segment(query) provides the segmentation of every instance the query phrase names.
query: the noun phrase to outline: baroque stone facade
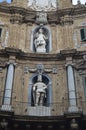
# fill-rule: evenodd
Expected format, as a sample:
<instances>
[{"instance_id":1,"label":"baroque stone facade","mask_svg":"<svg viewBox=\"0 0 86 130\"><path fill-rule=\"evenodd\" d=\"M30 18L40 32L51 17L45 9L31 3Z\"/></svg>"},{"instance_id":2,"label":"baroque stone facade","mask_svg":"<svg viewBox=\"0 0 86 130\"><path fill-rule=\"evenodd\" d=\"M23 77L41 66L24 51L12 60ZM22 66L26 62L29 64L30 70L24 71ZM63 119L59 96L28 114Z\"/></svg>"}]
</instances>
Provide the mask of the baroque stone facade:
<instances>
[{"instance_id":1,"label":"baroque stone facade","mask_svg":"<svg viewBox=\"0 0 86 130\"><path fill-rule=\"evenodd\" d=\"M29 4L31 1L21 0L13 0L10 4L5 1L0 3L0 129L15 130L19 129L23 130L32 129L57 129L61 130L62 129L66 130L73 129L82 130L86 129L86 115L85 117L86 109L86 47L86 6L79 3L73 6L71 0L65 0L51 1L51 5L49 0L47 3L39 4L44 7L40 9L36 2L34 5L34 0ZM53 7L51 8L45 7L48 3L49 1L49 7ZM33 88L35 84L36 88ZM43 90L41 86L44 86Z\"/></svg>"}]
</instances>

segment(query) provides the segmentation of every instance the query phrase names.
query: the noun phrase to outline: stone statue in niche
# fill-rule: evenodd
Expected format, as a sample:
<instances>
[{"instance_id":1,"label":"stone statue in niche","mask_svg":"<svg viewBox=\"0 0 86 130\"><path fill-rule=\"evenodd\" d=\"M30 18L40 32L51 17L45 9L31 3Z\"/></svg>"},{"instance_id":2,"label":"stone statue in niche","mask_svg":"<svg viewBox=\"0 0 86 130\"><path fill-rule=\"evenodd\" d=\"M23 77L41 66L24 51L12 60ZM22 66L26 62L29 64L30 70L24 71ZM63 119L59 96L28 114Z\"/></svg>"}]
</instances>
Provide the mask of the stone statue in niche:
<instances>
[{"instance_id":1,"label":"stone statue in niche","mask_svg":"<svg viewBox=\"0 0 86 130\"><path fill-rule=\"evenodd\" d=\"M48 37L46 36L45 36L43 28L39 28L38 33L37 31L34 37L34 43L36 52L41 52L39 53L43 52L46 52L46 48L47 42Z\"/></svg>"},{"instance_id":2,"label":"stone statue in niche","mask_svg":"<svg viewBox=\"0 0 86 130\"><path fill-rule=\"evenodd\" d=\"M33 86L33 95L34 105L37 106L43 106L44 102L47 97L46 92L47 89L47 85L46 84L42 82L42 75L40 74L39 73L37 81Z\"/></svg>"}]
</instances>

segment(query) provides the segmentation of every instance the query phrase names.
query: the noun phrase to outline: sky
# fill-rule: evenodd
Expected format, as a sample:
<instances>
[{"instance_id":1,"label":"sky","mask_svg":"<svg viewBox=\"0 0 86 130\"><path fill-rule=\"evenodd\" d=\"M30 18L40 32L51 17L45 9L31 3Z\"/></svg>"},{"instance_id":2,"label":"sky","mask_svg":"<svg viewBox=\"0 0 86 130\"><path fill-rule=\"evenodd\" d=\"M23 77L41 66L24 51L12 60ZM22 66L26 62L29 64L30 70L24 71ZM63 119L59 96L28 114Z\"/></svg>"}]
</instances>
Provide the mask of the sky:
<instances>
[{"instance_id":1,"label":"sky","mask_svg":"<svg viewBox=\"0 0 86 130\"><path fill-rule=\"evenodd\" d=\"M82 4L85 4L86 0L80 0ZM74 5L77 4L77 0L73 0L73 3Z\"/></svg>"},{"instance_id":2,"label":"sky","mask_svg":"<svg viewBox=\"0 0 86 130\"><path fill-rule=\"evenodd\" d=\"M7 0L8 3L12 2L10 1L12 0ZM1 3L3 0L0 0Z\"/></svg>"},{"instance_id":3,"label":"sky","mask_svg":"<svg viewBox=\"0 0 86 130\"><path fill-rule=\"evenodd\" d=\"M83 5L86 1L86 0L81 0L81 2ZM73 4L76 4L77 2L77 0L73 0ZM11 0L7 0L7 1L9 4ZM1 3L3 0L0 0Z\"/></svg>"}]
</instances>

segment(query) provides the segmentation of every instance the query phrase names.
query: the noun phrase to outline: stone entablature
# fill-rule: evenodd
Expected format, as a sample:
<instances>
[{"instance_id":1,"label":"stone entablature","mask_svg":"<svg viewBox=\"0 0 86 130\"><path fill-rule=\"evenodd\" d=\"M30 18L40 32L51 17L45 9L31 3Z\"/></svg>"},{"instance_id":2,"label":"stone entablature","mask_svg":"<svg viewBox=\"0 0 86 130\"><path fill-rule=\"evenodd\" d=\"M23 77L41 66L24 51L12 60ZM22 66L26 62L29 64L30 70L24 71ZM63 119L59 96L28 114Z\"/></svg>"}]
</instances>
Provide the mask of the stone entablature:
<instances>
[{"instance_id":1,"label":"stone entablature","mask_svg":"<svg viewBox=\"0 0 86 130\"><path fill-rule=\"evenodd\" d=\"M74 57L72 58L76 60L80 59L83 59L83 55L84 57L86 55L86 51L78 51L75 49L67 50L63 50L59 52L61 53L53 54L43 54L43 52L40 56L40 54L30 53L26 53L22 51L19 49L12 48L6 47L6 48L1 50L0 52L0 56L2 56L8 58L11 56L16 57L16 59L23 60L23 59L26 60L30 60L30 59L38 61L43 61L41 60L48 61L46 60L53 61L63 61L67 58L65 57ZM40 60L37 60L38 59Z\"/></svg>"},{"instance_id":2,"label":"stone entablature","mask_svg":"<svg viewBox=\"0 0 86 130\"><path fill-rule=\"evenodd\" d=\"M16 15L18 18L18 20L22 21L19 19L19 16L23 18L23 23L26 22L24 23L30 22L35 23L36 19L35 20L36 13L37 12L32 10L32 12L30 9L20 8L22 7L11 6L10 4L10 7L7 3L7 5L4 5L0 3L0 11L4 13L8 13L12 15L11 17L14 15L12 14L16 14ZM53 23L55 20L55 23L60 23L60 18L63 16L67 15L72 16L85 14L86 10L86 9L85 5L84 7L79 7L75 8L71 7L73 8L61 9L57 9L57 11L53 11L47 12L48 21L49 23Z\"/></svg>"}]
</instances>

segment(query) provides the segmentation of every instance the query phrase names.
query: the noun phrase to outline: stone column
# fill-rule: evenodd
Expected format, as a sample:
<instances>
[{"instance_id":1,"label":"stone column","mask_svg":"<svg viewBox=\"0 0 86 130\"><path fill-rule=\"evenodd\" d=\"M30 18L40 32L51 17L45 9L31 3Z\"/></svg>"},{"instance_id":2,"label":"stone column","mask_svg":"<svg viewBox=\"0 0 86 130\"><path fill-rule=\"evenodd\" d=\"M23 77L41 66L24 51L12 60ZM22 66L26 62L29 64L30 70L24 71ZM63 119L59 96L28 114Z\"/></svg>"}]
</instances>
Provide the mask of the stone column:
<instances>
[{"instance_id":1,"label":"stone column","mask_svg":"<svg viewBox=\"0 0 86 130\"><path fill-rule=\"evenodd\" d=\"M11 110L11 101L12 89L13 83L14 69L14 65L12 62L10 65L9 63L8 69L6 82L4 95L3 102L2 109L9 110Z\"/></svg>"},{"instance_id":2,"label":"stone column","mask_svg":"<svg viewBox=\"0 0 86 130\"><path fill-rule=\"evenodd\" d=\"M75 86L74 77L73 68L70 64L69 66L68 64L67 69L68 83L68 87L69 101L69 112L73 112L78 111L76 100L76 93Z\"/></svg>"}]
</instances>

